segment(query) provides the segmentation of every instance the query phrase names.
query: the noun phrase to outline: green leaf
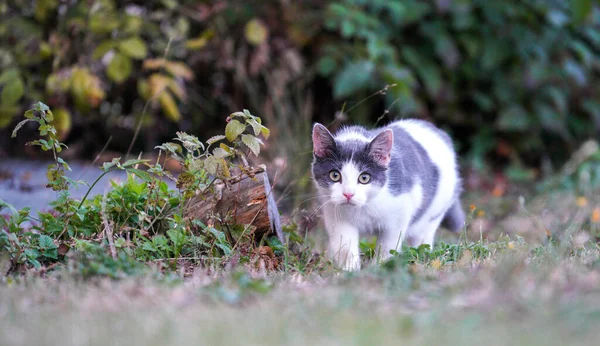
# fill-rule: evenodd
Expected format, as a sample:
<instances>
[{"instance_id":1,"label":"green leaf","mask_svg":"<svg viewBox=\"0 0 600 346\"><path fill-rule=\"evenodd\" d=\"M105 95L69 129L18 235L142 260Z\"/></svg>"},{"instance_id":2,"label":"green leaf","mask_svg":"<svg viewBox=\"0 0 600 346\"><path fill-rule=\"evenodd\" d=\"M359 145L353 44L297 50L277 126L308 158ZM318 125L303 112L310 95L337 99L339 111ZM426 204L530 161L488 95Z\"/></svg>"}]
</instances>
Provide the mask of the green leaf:
<instances>
[{"instance_id":1,"label":"green leaf","mask_svg":"<svg viewBox=\"0 0 600 346\"><path fill-rule=\"evenodd\" d=\"M153 180L152 175L147 172L139 169L131 168L130 168L126 170L129 172L130 172L138 177L145 182L150 182Z\"/></svg>"},{"instance_id":2,"label":"green leaf","mask_svg":"<svg viewBox=\"0 0 600 346\"><path fill-rule=\"evenodd\" d=\"M337 68L337 62L332 57L328 56L324 56L318 61L317 65L317 69L318 73L322 76L327 77L331 76Z\"/></svg>"},{"instance_id":3,"label":"green leaf","mask_svg":"<svg viewBox=\"0 0 600 346\"><path fill-rule=\"evenodd\" d=\"M121 167L120 162L120 157L116 158L112 158L114 159L110 162L107 162L103 163L103 167L102 168L104 172L106 172L110 170L114 167L118 167L119 168Z\"/></svg>"},{"instance_id":4,"label":"green leaf","mask_svg":"<svg viewBox=\"0 0 600 346\"><path fill-rule=\"evenodd\" d=\"M234 142L240 134L241 134L245 131L246 127L246 126L237 120L234 119L229 122L226 126L225 133L226 137L230 142Z\"/></svg>"},{"instance_id":5,"label":"green leaf","mask_svg":"<svg viewBox=\"0 0 600 346\"><path fill-rule=\"evenodd\" d=\"M337 74L334 80L334 98L339 99L347 97L367 87L372 77L375 67L374 63L370 61L364 60L359 62L347 64L340 73Z\"/></svg>"},{"instance_id":6,"label":"green leaf","mask_svg":"<svg viewBox=\"0 0 600 346\"><path fill-rule=\"evenodd\" d=\"M62 158L58 157L57 160L57 162L63 165L63 167L69 171L71 171L71 168L70 167Z\"/></svg>"},{"instance_id":7,"label":"green leaf","mask_svg":"<svg viewBox=\"0 0 600 346\"><path fill-rule=\"evenodd\" d=\"M99 44L94 50L92 54L92 59L97 60L103 57L104 55L117 46L117 42L112 40L106 40Z\"/></svg>"},{"instance_id":8,"label":"green leaf","mask_svg":"<svg viewBox=\"0 0 600 346\"><path fill-rule=\"evenodd\" d=\"M180 112L174 99L169 92L162 92L159 97L159 102L160 100L161 107L167 118L174 122L178 122L180 120L181 116Z\"/></svg>"},{"instance_id":9,"label":"green leaf","mask_svg":"<svg viewBox=\"0 0 600 346\"><path fill-rule=\"evenodd\" d=\"M262 125L259 122L252 118L250 118L246 120L246 123L250 125L252 128L255 136L258 136L261 132Z\"/></svg>"},{"instance_id":10,"label":"green leaf","mask_svg":"<svg viewBox=\"0 0 600 346\"><path fill-rule=\"evenodd\" d=\"M258 157L258 156L260 152L260 146L262 143L259 139L251 135L245 134L241 137L243 143L251 150L254 155Z\"/></svg>"},{"instance_id":11,"label":"green leaf","mask_svg":"<svg viewBox=\"0 0 600 346\"><path fill-rule=\"evenodd\" d=\"M108 65L106 71L109 78L118 84L119 84L126 80L130 75L132 71L132 63L130 58L122 54L116 53L113 58Z\"/></svg>"},{"instance_id":12,"label":"green leaf","mask_svg":"<svg viewBox=\"0 0 600 346\"><path fill-rule=\"evenodd\" d=\"M118 48L120 52L131 58L136 59L144 59L147 55L147 47L144 41L137 37L132 37L119 42Z\"/></svg>"},{"instance_id":13,"label":"green leaf","mask_svg":"<svg viewBox=\"0 0 600 346\"><path fill-rule=\"evenodd\" d=\"M19 76L19 69L17 68L10 68L3 71L0 75L0 84L3 84L14 80L18 78Z\"/></svg>"},{"instance_id":14,"label":"green leaf","mask_svg":"<svg viewBox=\"0 0 600 346\"><path fill-rule=\"evenodd\" d=\"M497 122L497 126L502 130L511 131L525 131L529 128L531 121L529 115L525 109L519 105L515 105L501 111L499 115Z\"/></svg>"},{"instance_id":15,"label":"green leaf","mask_svg":"<svg viewBox=\"0 0 600 346\"><path fill-rule=\"evenodd\" d=\"M124 168L126 168L137 165L139 164L148 162L148 160L142 159L132 159L128 160L121 165Z\"/></svg>"},{"instance_id":16,"label":"green leaf","mask_svg":"<svg viewBox=\"0 0 600 346\"><path fill-rule=\"evenodd\" d=\"M38 240L39 246L40 248L45 249L52 249L57 247L54 243L51 237L50 237L46 235L40 235Z\"/></svg>"},{"instance_id":17,"label":"green leaf","mask_svg":"<svg viewBox=\"0 0 600 346\"><path fill-rule=\"evenodd\" d=\"M573 14L573 20L577 23L581 23L589 18L593 8L593 0L571 0L571 7Z\"/></svg>"},{"instance_id":18,"label":"green leaf","mask_svg":"<svg viewBox=\"0 0 600 346\"><path fill-rule=\"evenodd\" d=\"M12 105L17 103L21 99L24 94L24 86L23 82L21 78L16 78L4 85L2 91L0 95L0 104L5 105Z\"/></svg>"},{"instance_id":19,"label":"green leaf","mask_svg":"<svg viewBox=\"0 0 600 346\"><path fill-rule=\"evenodd\" d=\"M204 161L204 167L207 172L213 176L217 174L218 169L220 161L221 160L214 156L208 156Z\"/></svg>"}]
</instances>

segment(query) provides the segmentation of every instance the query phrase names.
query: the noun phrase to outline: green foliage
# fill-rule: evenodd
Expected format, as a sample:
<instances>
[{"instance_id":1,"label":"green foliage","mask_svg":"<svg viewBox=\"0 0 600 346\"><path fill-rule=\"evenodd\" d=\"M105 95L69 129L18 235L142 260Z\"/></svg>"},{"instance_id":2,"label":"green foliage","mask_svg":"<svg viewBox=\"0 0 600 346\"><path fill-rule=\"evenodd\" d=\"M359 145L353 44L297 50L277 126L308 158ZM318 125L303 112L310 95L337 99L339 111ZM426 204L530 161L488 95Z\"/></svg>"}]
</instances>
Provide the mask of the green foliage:
<instances>
[{"instance_id":1,"label":"green foliage","mask_svg":"<svg viewBox=\"0 0 600 346\"><path fill-rule=\"evenodd\" d=\"M320 74L332 78L334 95L338 99L355 98L366 92L373 92L385 85L398 84L386 91L386 107L391 107L395 115L433 117L439 123L462 129L471 143L468 159L475 168L483 168L487 155L495 152L502 141L511 148L509 159L517 165L524 158L540 158L540 153L548 151L555 164L561 164L581 139L594 134L600 126L600 104L596 101L599 93L596 66L600 58L600 35L596 27L600 14L588 0L567 2L514 0L490 3L484 0L454 1L386 1L342 0L327 5L325 27L340 36L331 37L323 47L317 67Z\"/></svg>"},{"instance_id":2,"label":"green foliage","mask_svg":"<svg viewBox=\"0 0 600 346\"><path fill-rule=\"evenodd\" d=\"M48 187L60 192L57 199L51 203L53 210L39 213L37 218L30 215L28 208L18 211L0 200L0 208L8 208L10 216L0 218L0 249L10 254L11 265L15 270L21 266L41 268L45 265L63 262L68 258L75 258L71 269L82 276L104 275L114 278L137 272L143 262L165 261L173 269L177 269L179 260L184 257L204 264L223 263L233 255L236 245L241 242L246 227L228 224L227 220L220 220L221 230L185 216L185 202L189 197L214 194L214 179L228 180L234 172L246 172L249 168L245 158L248 151L258 156L262 142L259 136L268 137L269 132L260 119L246 110L229 115L226 135L215 136L204 143L197 138L179 131L174 142L165 143L157 148L182 164L183 170L176 179L158 163L151 164L146 160L133 159L123 162L118 157L102 166L103 173L92 184L80 202L69 196L69 188L79 183L67 177L64 170L70 170L67 163L58 155L65 146L57 139L57 132L53 125L53 113L45 104L38 102L33 108L25 113L26 119L16 126L13 137L26 122L37 122L41 138L29 143L54 152L55 163L48 168ZM112 181L112 189L105 194L88 198L91 190L105 175L114 170L127 171L128 179L120 185ZM175 180L178 190L172 190L163 179ZM232 133L230 123L237 124Z\"/></svg>"},{"instance_id":3,"label":"green foliage","mask_svg":"<svg viewBox=\"0 0 600 346\"><path fill-rule=\"evenodd\" d=\"M26 1L18 0L3 4L0 10L1 21L0 26L0 119L0 128L7 127L20 112L22 103L42 98L52 99L52 106L76 111L75 116L83 115L80 121L89 121L108 114L99 107L102 102L123 103L122 94L133 95L124 106L129 107L144 99L159 107L167 118L174 121L179 121L179 105L165 90L149 95L143 94L143 89L136 88L136 83L125 85L127 81L133 80L147 84L152 82L152 75L148 76L146 66L164 55L170 40L178 61L189 55L181 54L189 29L189 18L161 1L150 1L143 10L133 10L128 4L112 0L95 1L92 7L87 1L60 2L56 1L36 1L34 10ZM166 77L178 91L177 100L185 102L185 81L193 78L185 62L170 62L180 69L164 68L175 77ZM149 96L155 97L160 104L153 101Z\"/></svg>"}]
</instances>

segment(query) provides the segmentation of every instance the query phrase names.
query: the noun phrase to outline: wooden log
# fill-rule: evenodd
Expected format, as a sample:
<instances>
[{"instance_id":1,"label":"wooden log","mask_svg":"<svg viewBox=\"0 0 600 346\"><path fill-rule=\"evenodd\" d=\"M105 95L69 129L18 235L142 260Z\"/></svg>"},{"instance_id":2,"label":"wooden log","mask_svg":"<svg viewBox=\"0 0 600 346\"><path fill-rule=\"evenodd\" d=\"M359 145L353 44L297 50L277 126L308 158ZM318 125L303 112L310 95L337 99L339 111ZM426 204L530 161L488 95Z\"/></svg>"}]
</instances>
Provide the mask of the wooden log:
<instances>
[{"instance_id":1,"label":"wooden log","mask_svg":"<svg viewBox=\"0 0 600 346\"><path fill-rule=\"evenodd\" d=\"M222 220L230 220L234 224L254 226L254 234L259 237L265 234L276 234L280 241L284 241L278 210L265 168L258 168L225 181L218 180L214 182L214 196L196 196L191 199L186 207L187 216L201 220L205 223L209 223L215 216Z\"/></svg>"}]
</instances>

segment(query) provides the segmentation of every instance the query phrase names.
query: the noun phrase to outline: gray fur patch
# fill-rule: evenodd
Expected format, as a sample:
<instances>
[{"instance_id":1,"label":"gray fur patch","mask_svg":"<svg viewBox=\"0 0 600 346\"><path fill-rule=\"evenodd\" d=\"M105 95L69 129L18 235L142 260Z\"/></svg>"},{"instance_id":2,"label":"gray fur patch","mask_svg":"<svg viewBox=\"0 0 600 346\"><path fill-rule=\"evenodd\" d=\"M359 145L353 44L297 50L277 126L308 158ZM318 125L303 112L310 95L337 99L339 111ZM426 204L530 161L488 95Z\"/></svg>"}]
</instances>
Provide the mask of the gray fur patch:
<instances>
[{"instance_id":1,"label":"gray fur patch","mask_svg":"<svg viewBox=\"0 0 600 346\"><path fill-rule=\"evenodd\" d=\"M411 225L418 221L426 211L435 196L439 183L440 174L438 168L431 160L422 145L413 139L406 130L395 126L391 127L394 133L394 149L388 172L388 187L390 192L395 196L410 191L415 183L419 182L422 187L422 195L421 204L411 221Z\"/></svg>"}]
</instances>

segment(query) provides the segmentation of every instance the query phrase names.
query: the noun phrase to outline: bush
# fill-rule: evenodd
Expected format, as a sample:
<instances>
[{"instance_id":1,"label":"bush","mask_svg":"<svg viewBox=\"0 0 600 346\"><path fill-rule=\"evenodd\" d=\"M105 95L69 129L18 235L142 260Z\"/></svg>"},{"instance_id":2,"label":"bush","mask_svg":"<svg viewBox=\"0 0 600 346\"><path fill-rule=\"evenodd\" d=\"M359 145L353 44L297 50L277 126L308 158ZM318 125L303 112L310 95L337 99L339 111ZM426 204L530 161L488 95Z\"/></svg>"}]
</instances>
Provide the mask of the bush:
<instances>
[{"instance_id":1,"label":"bush","mask_svg":"<svg viewBox=\"0 0 600 346\"><path fill-rule=\"evenodd\" d=\"M280 145L272 147L272 156L283 155L298 157L297 165L306 165L310 159L308 134L312 120L329 121L346 100L353 110L348 113L352 122L381 124L391 118L413 116L431 119L453 132L470 166L481 169L491 162L538 168L544 159L556 167L562 164L586 137L600 134L600 108L597 71L600 51L599 11L590 0L559 1L551 0L511 0L491 3L484 0L441 1L437 0L375 1L355 0L285 2L273 1L233 1L207 4L184 0L128 2L110 0L36 1L14 0L0 4L0 128L10 125L25 106L38 99L47 99L57 119L55 124L62 141L85 141L88 148L99 150L113 133L112 149L126 151L138 124L153 131L141 131L146 151L167 138L176 127L187 132L202 130L206 136L216 134L220 124L219 114L228 114L246 104L263 115ZM381 89L382 98L361 99ZM283 180L297 179L304 167ZM290 136L299 137L299 141L287 141ZM79 130L69 136L71 127Z\"/></svg>"},{"instance_id":2,"label":"bush","mask_svg":"<svg viewBox=\"0 0 600 346\"><path fill-rule=\"evenodd\" d=\"M334 34L322 48L317 67L320 74L332 79L334 97L340 100L380 89L385 85L397 84L387 89L385 107L391 107L391 114L401 116L420 116L444 124L457 134L456 138L469 149L469 162L476 167L483 168L485 155L493 152L517 162L524 157L529 164L539 165L541 157L549 157L555 165L561 164L584 138L600 134L600 115L598 65L600 61L600 32L597 26L600 14L597 9L592 10L592 1L573 1L571 6L566 2L547 0L529 1L515 0L496 2L481 0L457 1L384 1L345 0L331 2L326 9L326 28ZM363 109L374 120L382 114L372 114L372 107Z\"/></svg>"}]
</instances>

